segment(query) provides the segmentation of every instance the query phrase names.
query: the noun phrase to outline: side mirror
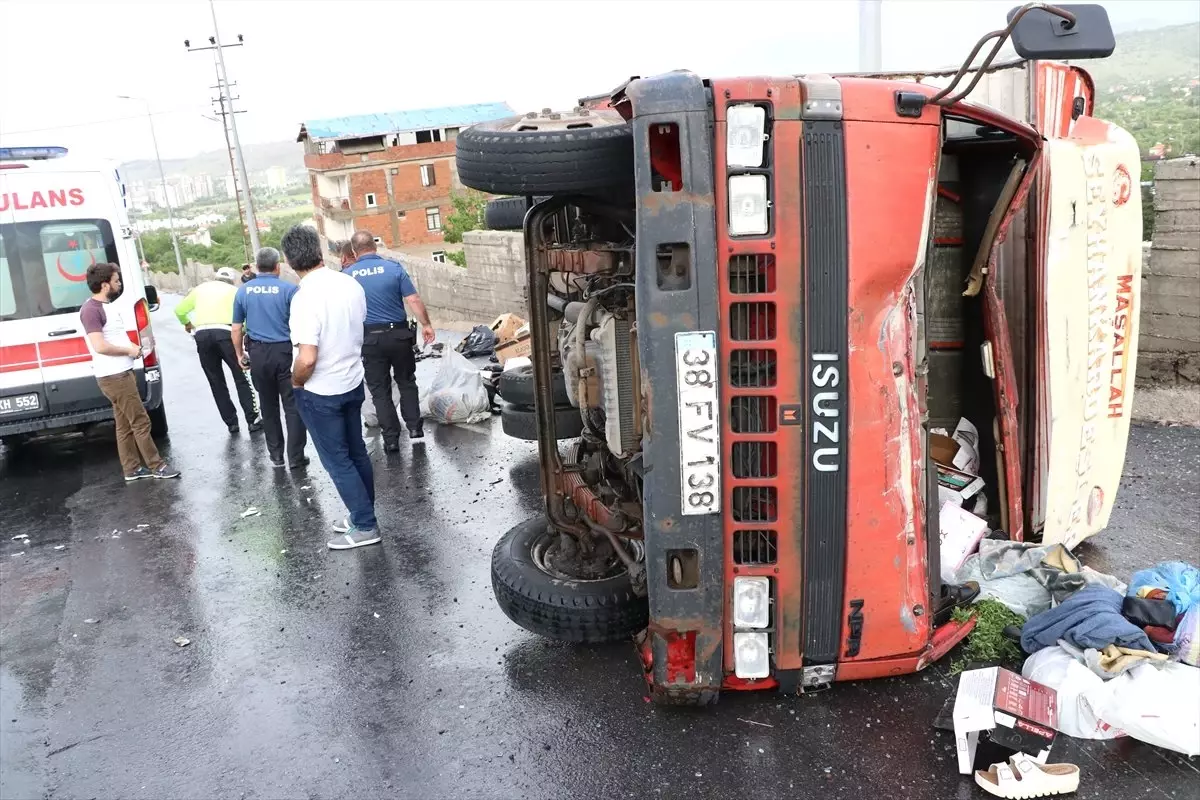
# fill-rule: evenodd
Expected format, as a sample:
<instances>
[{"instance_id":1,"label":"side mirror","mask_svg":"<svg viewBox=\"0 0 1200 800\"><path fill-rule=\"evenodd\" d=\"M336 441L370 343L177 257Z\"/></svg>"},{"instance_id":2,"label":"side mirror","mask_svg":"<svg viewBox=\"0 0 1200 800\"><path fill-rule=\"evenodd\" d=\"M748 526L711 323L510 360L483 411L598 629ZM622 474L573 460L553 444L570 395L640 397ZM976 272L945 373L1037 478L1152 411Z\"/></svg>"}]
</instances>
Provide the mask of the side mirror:
<instances>
[{"instance_id":1,"label":"side mirror","mask_svg":"<svg viewBox=\"0 0 1200 800\"><path fill-rule=\"evenodd\" d=\"M147 284L145 287L145 293L148 306L151 312L157 311L160 307L160 302L158 292L155 286Z\"/></svg>"},{"instance_id":2,"label":"side mirror","mask_svg":"<svg viewBox=\"0 0 1200 800\"><path fill-rule=\"evenodd\" d=\"M1074 16L1074 23L1044 8L1023 6L1008 12L1009 24L1020 14L1010 33L1014 48L1022 58L1035 60L1042 59L1067 60L1102 58L1110 56L1115 48L1115 39L1106 9L1099 4L1067 4L1052 6Z\"/></svg>"}]
</instances>

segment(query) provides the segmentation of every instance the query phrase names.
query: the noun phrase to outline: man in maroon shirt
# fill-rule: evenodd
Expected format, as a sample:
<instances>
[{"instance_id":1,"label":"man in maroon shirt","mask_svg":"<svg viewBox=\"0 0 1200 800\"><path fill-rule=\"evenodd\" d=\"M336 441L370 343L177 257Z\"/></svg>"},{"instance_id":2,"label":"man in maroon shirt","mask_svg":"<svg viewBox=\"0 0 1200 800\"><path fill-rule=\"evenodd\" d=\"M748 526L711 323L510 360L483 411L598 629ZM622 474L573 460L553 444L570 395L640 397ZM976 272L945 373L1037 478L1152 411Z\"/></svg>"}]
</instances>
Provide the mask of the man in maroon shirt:
<instances>
[{"instance_id":1,"label":"man in maroon shirt","mask_svg":"<svg viewBox=\"0 0 1200 800\"><path fill-rule=\"evenodd\" d=\"M119 311L110 305L123 291L119 269L116 264L98 263L89 267L86 274L87 285L94 295L82 305L79 314L92 360L94 374L102 392L112 403L118 450L125 478L129 482L145 478L175 478L181 475L161 458L150 434L150 421L142 403L133 369L137 358L141 357L141 346L133 344L126 333L126 327Z\"/></svg>"}]
</instances>

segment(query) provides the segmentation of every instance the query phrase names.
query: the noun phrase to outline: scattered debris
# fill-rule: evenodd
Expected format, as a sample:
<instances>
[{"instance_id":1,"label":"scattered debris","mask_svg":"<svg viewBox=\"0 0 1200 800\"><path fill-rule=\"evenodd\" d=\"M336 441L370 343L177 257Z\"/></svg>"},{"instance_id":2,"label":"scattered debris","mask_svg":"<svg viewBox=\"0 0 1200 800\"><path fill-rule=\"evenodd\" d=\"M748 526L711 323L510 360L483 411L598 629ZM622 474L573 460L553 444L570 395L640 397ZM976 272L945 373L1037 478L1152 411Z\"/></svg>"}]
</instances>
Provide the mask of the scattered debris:
<instances>
[{"instance_id":1,"label":"scattered debris","mask_svg":"<svg viewBox=\"0 0 1200 800\"><path fill-rule=\"evenodd\" d=\"M11 556L16 557L24 555L24 551L19 551L21 552L13 553Z\"/></svg>"},{"instance_id":2,"label":"scattered debris","mask_svg":"<svg viewBox=\"0 0 1200 800\"><path fill-rule=\"evenodd\" d=\"M181 636L178 636L173 639L173 642L182 648L188 646L191 642L191 640Z\"/></svg>"},{"instance_id":3,"label":"scattered debris","mask_svg":"<svg viewBox=\"0 0 1200 800\"><path fill-rule=\"evenodd\" d=\"M378 619L380 618L380 614L378 612L374 612L373 614L374 618Z\"/></svg>"},{"instance_id":4,"label":"scattered debris","mask_svg":"<svg viewBox=\"0 0 1200 800\"><path fill-rule=\"evenodd\" d=\"M280 554L286 554L288 551L286 549L282 549L281 551L280 549Z\"/></svg>"},{"instance_id":5,"label":"scattered debris","mask_svg":"<svg viewBox=\"0 0 1200 800\"><path fill-rule=\"evenodd\" d=\"M84 620L85 625L86 624L96 624L100 621L99 620L94 618L88 618Z\"/></svg>"},{"instance_id":6,"label":"scattered debris","mask_svg":"<svg viewBox=\"0 0 1200 800\"><path fill-rule=\"evenodd\" d=\"M499 478L490 482L489 485L494 486L498 484L503 482L504 480L503 478Z\"/></svg>"},{"instance_id":7,"label":"scattered debris","mask_svg":"<svg viewBox=\"0 0 1200 800\"><path fill-rule=\"evenodd\" d=\"M12 541L23 541L21 540L28 541L30 535L22 533L11 537Z\"/></svg>"},{"instance_id":8,"label":"scattered debris","mask_svg":"<svg viewBox=\"0 0 1200 800\"><path fill-rule=\"evenodd\" d=\"M749 719L737 718L739 722L740 721L753 725L770 728L772 728L775 726L768 724L754 721Z\"/></svg>"},{"instance_id":9,"label":"scattered debris","mask_svg":"<svg viewBox=\"0 0 1200 800\"><path fill-rule=\"evenodd\" d=\"M150 525L148 524L139 524L135 527L138 529L145 529L150 527Z\"/></svg>"},{"instance_id":10,"label":"scattered debris","mask_svg":"<svg viewBox=\"0 0 1200 800\"><path fill-rule=\"evenodd\" d=\"M250 506L240 514L240 518L245 518L258 515L262 512L256 506Z\"/></svg>"},{"instance_id":11,"label":"scattered debris","mask_svg":"<svg viewBox=\"0 0 1200 800\"><path fill-rule=\"evenodd\" d=\"M59 551L60 551L66 548L66 545L58 545L54 547L54 550Z\"/></svg>"},{"instance_id":12,"label":"scattered debris","mask_svg":"<svg viewBox=\"0 0 1200 800\"><path fill-rule=\"evenodd\" d=\"M311 489L311 486L307 485L304 485L300 487L301 492L302 491L307 491Z\"/></svg>"}]
</instances>

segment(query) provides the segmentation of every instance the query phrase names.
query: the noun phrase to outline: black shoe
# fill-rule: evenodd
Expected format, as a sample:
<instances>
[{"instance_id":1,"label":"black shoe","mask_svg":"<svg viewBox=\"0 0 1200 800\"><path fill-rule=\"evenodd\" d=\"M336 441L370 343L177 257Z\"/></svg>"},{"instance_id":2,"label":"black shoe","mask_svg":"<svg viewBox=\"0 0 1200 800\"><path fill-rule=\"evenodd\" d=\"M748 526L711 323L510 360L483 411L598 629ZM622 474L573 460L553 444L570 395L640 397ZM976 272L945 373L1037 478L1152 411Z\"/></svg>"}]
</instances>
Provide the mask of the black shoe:
<instances>
[{"instance_id":1,"label":"black shoe","mask_svg":"<svg viewBox=\"0 0 1200 800\"><path fill-rule=\"evenodd\" d=\"M385 452L398 452L400 448L399 449L399 444L398 439L394 440L385 440L384 444L384 448Z\"/></svg>"},{"instance_id":2,"label":"black shoe","mask_svg":"<svg viewBox=\"0 0 1200 800\"><path fill-rule=\"evenodd\" d=\"M934 623L936 628L949 622L955 609L971 605L978 597L980 593L980 584L975 581L968 581L963 584L954 586L943 584L935 608Z\"/></svg>"},{"instance_id":3,"label":"black shoe","mask_svg":"<svg viewBox=\"0 0 1200 800\"><path fill-rule=\"evenodd\" d=\"M261 418L259 418L248 424L248 431L251 433L260 432L263 428L263 424Z\"/></svg>"},{"instance_id":4,"label":"black shoe","mask_svg":"<svg viewBox=\"0 0 1200 800\"><path fill-rule=\"evenodd\" d=\"M237 423L233 423L228 425L228 429L229 433L235 435L240 432L240 428Z\"/></svg>"},{"instance_id":5,"label":"black shoe","mask_svg":"<svg viewBox=\"0 0 1200 800\"><path fill-rule=\"evenodd\" d=\"M424 438L424 434L423 427L419 427L417 428L410 428L409 431L410 438L415 439L420 439Z\"/></svg>"},{"instance_id":6,"label":"black shoe","mask_svg":"<svg viewBox=\"0 0 1200 800\"><path fill-rule=\"evenodd\" d=\"M295 470L304 468L310 464L310 460L307 456L303 456L299 460L291 462L291 469Z\"/></svg>"}]
</instances>

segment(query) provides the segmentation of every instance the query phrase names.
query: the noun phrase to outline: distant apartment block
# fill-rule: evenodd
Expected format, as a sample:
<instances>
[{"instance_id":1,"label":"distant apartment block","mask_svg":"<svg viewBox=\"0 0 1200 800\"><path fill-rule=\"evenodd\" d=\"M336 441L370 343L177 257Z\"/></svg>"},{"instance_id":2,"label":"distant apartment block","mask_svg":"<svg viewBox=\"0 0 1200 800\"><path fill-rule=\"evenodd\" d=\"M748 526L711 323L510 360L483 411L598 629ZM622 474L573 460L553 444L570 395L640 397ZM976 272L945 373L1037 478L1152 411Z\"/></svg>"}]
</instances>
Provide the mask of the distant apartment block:
<instances>
[{"instance_id":1,"label":"distant apartment block","mask_svg":"<svg viewBox=\"0 0 1200 800\"><path fill-rule=\"evenodd\" d=\"M268 190L274 192L279 192L284 190L288 183L288 174L285 168L277 166L273 166L265 170L265 182Z\"/></svg>"},{"instance_id":2,"label":"distant apartment block","mask_svg":"<svg viewBox=\"0 0 1200 800\"><path fill-rule=\"evenodd\" d=\"M357 228L371 231L382 245L416 255L435 256L443 251L442 222L451 213L450 192L461 190L454 163L455 141L459 129L485 121L511 116L516 113L505 103L481 104L307 121L301 126L297 140L304 145L318 232L329 242L347 239Z\"/></svg>"}]
</instances>

